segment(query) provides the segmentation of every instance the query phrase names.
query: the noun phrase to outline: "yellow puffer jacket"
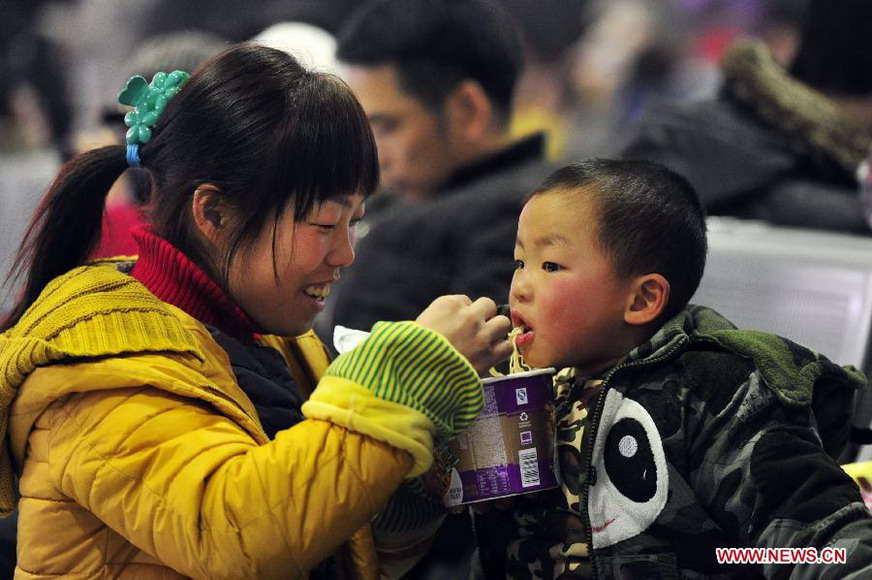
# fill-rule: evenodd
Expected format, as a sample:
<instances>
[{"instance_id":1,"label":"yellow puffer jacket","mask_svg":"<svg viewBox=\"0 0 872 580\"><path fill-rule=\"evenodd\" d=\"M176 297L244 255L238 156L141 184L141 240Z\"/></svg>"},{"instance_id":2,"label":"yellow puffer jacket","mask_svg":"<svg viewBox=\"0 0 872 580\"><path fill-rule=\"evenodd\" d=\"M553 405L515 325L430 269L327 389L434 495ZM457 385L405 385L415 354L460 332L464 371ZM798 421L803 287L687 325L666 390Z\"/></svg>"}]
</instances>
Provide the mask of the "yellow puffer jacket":
<instances>
[{"instance_id":1,"label":"yellow puffer jacket","mask_svg":"<svg viewBox=\"0 0 872 580\"><path fill-rule=\"evenodd\" d=\"M432 421L408 407L372 398L346 378L326 377L311 398L306 420L268 440L247 397L237 385L226 355L196 320L155 298L136 281L104 265L80 268L52 282L18 324L0 337L0 429L9 428L0 466L0 508L10 509L9 450L20 478L20 512L17 578L78 577L302 578L320 560L336 552L340 568L354 577L377 577L375 554L367 524L403 478L428 468ZM328 363L322 345L311 335L285 343L272 336L264 340L282 349L299 384L306 384L305 375L320 377ZM350 385L357 400L349 404L328 395Z\"/></svg>"}]
</instances>

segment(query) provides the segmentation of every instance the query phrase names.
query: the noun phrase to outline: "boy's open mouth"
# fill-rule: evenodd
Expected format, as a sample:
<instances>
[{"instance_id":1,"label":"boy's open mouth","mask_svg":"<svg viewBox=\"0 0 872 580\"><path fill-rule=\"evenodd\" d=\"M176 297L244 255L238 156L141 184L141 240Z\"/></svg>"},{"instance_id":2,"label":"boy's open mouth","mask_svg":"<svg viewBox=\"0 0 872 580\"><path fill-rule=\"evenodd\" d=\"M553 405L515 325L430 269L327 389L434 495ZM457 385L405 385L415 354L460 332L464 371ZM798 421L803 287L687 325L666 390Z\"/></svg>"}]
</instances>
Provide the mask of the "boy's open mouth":
<instances>
[{"instance_id":1,"label":"boy's open mouth","mask_svg":"<svg viewBox=\"0 0 872 580\"><path fill-rule=\"evenodd\" d=\"M522 348L530 344L534 337L534 331L531 329L525 327L522 333L517 336L516 340L516 344L518 348Z\"/></svg>"},{"instance_id":2,"label":"boy's open mouth","mask_svg":"<svg viewBox=\"0 0 872 580\"><path fill-rule=\"evenodd\" d=\"M522 330L517 336L515 340L515 345L520 348L530 343L534 336L534 332L533 328L529 326L520 313L516 311L511 311L511 317L513 326Z\"/></svg>"}]
</instances>

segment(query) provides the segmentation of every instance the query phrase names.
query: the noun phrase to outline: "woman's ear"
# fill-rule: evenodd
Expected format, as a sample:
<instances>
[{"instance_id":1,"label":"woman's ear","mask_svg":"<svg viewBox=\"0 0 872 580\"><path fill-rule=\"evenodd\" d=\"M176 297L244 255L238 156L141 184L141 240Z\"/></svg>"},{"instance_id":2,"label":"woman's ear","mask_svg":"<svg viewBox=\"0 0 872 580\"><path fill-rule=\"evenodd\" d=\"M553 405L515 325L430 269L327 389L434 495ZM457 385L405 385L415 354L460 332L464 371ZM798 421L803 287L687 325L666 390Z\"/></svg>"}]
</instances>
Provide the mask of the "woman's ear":
<instances>
[{"instance_id":1,"label":"woman's ear","mask_svg":"<svg viewBox=\"0 0 872 580\"><path fill-rule=\"evenodd\" d=\"M633 280L630 296L628 300L628 305L624 313L624 320L629 324L639 326L652 322L662 313L668 303L670 292L670 286L665 277L657 273L652 273L639 276Z\"/></svg>"},{"instance_id":2,"label":"woman's ear","mask_svg":"<svg viewBox=\"0 0 872 580\"><path fill-rule=\"evenodd\" d=\"M210 184L202 184L195 190L192 201L192 215L197 229L214 245L219 245L225 233L228 216L222 195L219 189Z\"/></svg>"}]
</instances>

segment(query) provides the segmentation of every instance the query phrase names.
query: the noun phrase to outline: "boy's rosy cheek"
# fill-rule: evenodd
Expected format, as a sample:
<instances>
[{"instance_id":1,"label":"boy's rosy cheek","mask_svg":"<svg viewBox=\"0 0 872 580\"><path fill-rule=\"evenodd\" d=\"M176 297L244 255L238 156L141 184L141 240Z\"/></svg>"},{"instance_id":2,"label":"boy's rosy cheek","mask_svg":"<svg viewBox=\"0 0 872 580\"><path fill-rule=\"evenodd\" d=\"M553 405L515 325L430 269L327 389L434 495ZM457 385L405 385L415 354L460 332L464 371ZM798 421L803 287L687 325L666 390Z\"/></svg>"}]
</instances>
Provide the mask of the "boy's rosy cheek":
<instances>
[{"instance_id":1,"label":"boy's rosy cheek","mask_svg":"<svg viewBox=\"0 0 872 580\"><path fill-rule=\"evenodd\" d=\"M553 283L549 289L549 303L557 310L562 309L568 306L574 306L577 310L583 303L585 293L583 288L580 288L577 282L567 280L565 281L557 281Z\"/></svg>"}]
</instances>

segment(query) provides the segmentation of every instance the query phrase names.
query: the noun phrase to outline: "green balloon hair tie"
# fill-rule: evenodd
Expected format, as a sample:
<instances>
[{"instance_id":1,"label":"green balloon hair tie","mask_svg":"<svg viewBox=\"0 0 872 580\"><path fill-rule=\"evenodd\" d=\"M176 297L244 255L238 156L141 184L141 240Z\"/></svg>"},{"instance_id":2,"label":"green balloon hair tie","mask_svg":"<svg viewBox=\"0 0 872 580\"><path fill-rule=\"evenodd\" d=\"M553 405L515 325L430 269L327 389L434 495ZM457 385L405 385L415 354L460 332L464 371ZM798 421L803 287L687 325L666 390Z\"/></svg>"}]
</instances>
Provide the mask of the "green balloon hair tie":
<instances>
[{"instance_id":1,"label":"green balloon hair tie","mask_svg":"<svg viewBox=\"0 0 872 580\"><path fill-rule=\"evenodd\" d=\"M124 117L125 125L129 128L126 134L127 152L127 159L131 166L139 166L138 146L148 142L152 135L152 129L169 101L178 93L182 86L191 76L187 73L178 69L170 73L160 72L155 74L150 84L141 75L135 75L130 77L124 89L119 93L118 100L120 104L134 107L134 110L128 112Z\"/></svg>"}]
</instances>

